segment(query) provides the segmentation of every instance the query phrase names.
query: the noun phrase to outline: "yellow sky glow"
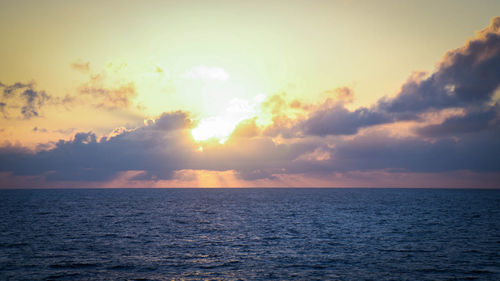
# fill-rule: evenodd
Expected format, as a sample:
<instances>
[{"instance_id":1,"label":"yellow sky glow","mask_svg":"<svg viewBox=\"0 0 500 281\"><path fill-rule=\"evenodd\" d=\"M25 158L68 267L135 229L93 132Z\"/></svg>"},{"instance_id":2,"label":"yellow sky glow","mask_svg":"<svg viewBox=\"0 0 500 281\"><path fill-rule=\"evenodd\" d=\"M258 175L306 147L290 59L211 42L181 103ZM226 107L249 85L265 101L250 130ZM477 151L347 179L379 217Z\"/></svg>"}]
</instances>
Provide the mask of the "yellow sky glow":
<instances>
[{"instance_id":1,"label":"yellow sky glow","mask_svg":"<svg viewBox=\"0 0 500 281\"><path fill-rule=\"evenodd\" d=\"M165 179L178 170L200 170L198 186L217 185L221 174L233 179L278 178L275 174L286 173L284 166L297 174L303 162L312 162L317 171L331 171L323 163L337 161L330 152L333 148L369 135L374 139L389 136L400 139L420 136L417 130L431 124L438 125L453 117L470 117L470 122L493 115L500 96L500 89L496 89L488 108L448 108L442 104L432 107L432 101L421 105L418 117L375 109L382 99L395 98L407 81L424 81L437 71L446 52L466 45L478 31L487 27L500 10L500 1L485 0L480 3L463 0L422 1L320 0L233 1L229 0L201 1L152 0L146 1L119 1L7 0L0 3L0 94L0 144L4 147L25 147L27 151L43 151L74 140L76 133L94 135L97 144L123 132L136 132L115 141L124 146L131 145L138 150L159 144L161 153L181 151L170 163L144 161L136 166L117 165L115 173L130 182L144 170L147 177L163 170ZM232 157L239 154L257 167L242 162L234 169ZM82 160L74 166L86 170L88 164ZM258 162L276 164L265 171ZM426 136L422 140L434 142L439 138ZM145 150L132 157L141 157L151 151ZM425 131L429 134L439 129L431 128ZM452 94L455 86L444 89ZM40 101L33 93L46 97ZM354 143L364 149L368 144ZM493 121L483 126L491 129ZM50 169L43 177L55 172ZM428 107L435 111L423 112ZM497 49L491 48L493 56Z\"/></svg>"}]
</instances>

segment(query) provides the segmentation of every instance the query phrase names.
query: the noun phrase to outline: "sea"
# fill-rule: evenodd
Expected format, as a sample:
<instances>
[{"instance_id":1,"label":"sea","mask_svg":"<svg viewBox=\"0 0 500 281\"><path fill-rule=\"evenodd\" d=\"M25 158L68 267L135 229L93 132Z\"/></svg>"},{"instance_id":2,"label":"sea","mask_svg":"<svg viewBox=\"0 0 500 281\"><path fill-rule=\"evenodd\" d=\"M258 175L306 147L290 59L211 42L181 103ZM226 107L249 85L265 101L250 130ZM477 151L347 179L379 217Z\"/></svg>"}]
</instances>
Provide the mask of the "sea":
<instances>
[{"instance_id":1,"label":"sea","mask_svg":"<svg viewBox=\"0 0 500 281\"><path fill-rule=\"evenodd\" d=\"M0 190L0 280L500 280L500 190L448 189L324 189L315 188L239 189L84 189Z\"/></svg>"}]
</instances>

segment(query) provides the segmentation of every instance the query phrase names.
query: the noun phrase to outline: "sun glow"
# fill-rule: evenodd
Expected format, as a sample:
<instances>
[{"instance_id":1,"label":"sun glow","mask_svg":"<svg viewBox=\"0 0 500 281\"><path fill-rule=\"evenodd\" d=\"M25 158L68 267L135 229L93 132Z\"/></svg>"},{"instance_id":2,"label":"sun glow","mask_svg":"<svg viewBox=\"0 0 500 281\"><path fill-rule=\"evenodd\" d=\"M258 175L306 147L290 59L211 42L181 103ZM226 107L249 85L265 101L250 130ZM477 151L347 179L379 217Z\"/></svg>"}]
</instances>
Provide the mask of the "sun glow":
<instances>
[{"instance_id":1,"label":"sun glow","mask_svg":"<svg viewBox=\"0 0 500 281\"><path fill-rule=\"evenodd\" d=\"M258 105L265 100L265 94L259 94L251 100L240 99L238 98L232 100L227 108L218 115L203 119L199 122L198 126L191 131L194 140L198 142L212 140L216 140L221 144L225 143L238 124L242 121L257 116L258 112Z\"/></svg>"}]
</instances>

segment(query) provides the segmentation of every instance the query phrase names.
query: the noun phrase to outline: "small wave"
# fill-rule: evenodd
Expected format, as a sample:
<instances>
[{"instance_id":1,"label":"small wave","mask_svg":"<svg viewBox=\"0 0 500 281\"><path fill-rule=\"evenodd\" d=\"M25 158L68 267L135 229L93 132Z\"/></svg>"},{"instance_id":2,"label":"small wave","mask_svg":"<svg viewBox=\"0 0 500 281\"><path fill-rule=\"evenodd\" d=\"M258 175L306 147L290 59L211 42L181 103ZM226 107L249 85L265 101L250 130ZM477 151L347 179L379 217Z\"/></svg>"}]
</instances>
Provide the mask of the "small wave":
<instances>
[{"instance_id":1,"label":"small wave","mask_svg":"<svg viewBox=\"0 0 500 281\"><path fill-rule=\"evenodd\" d=\"M237 260L229 260L231 261L227 261L221 264L216 264L200 265L200 268L206 269L210 269L226 267L235 265L241 262Z\"/></svg>"},{"instance_id":2,"label":"small wave","mask_svg":"<svg viewBox=\"0 0 500 281\"><path fill-rule=\"evenodd\" d=\"M24 242L20 242L18 243L0 243L0 248L15 248L29 246L29 244Z\"/></svg>"},{"instance_id":3,"label":"small wave","mask_svg":"<svg viewBox=\"0 0 500 281\"><path fill-rule=\"evenodd\" d=\"M476 270L471 270L466 273L479 274L489 274L494 273L494 272L484 269L474 269Z\"/></svg>"},{"instance_id":4,"label":"small wave","mask_svg":"<svg viewBox=\"0 0 500 281\"><path fill-rule=\"evenodd\" d=\"M117 238L118 236L117 234L113 233L108 233L104 234L100 237L105 238Z\"/></svg>"},{"instance_id":5,"label":"small wave","mask_svg":"<svg viewBox=\"0 0 500 281\"><path fill-rule=\"evenodd\" d=\"M283 239L280 237L276 236L272 236L270 237L265 237L264 240L266 240L271 241Z\"/></svg>"},{"instance_id":6,"label":"small wave","mask_svg":"<svg viewBox=\"0 0 500 281\"><path fill-rule=\"evenodd\" d=\"M176 223L181 224L188 224L189 222L184 220L176 219L172 220Z\"/></svg>"},{"instance_id":7,"label":"small wave","mask_svg":"<svg viewBox=\"0 0 500 281\"><path fill-rule=\"evenodd\" d=\"M71 278L75 278L81 275L78 273L61 273L59 274L53 274L47 277L46 280L60 279L65 278L65 279L70 277Z\"/></svg>"},{"instance_id":8,"label":"small wave","mask_svg":"<svg viewBox=\"0 0 500 281\"><path fill-rule=\"evenodd\" d=\"M291 265L282 266L285 268L292 268L309 269L325 269L329 267L327 265L315 264L289 264Z\"/></svg>"},{"instance_id":9,"label":"small wave","mask_svg":"<svg viewBox=\"0 0 500 281\"><path fill-rule=\"evenodd\" d=\"M48 267L55 269L74 269L89 268L93 268L99 266L99 264L95 263L55 263L57 264L52 264Z\"/></svg>"},{"instance_id":10,"label":"small wave","mask_svg":"<svg viewBox=\"0 0 500 281\"><path fill-rule=\"evenodd\" d=\"M113 270L119 270L117 271L126 270L130 270L135 269L135 267L134 265L126 264L117 264L119 265L114 265L106 267L106 269Z\"/></svg>"}]
</instances>

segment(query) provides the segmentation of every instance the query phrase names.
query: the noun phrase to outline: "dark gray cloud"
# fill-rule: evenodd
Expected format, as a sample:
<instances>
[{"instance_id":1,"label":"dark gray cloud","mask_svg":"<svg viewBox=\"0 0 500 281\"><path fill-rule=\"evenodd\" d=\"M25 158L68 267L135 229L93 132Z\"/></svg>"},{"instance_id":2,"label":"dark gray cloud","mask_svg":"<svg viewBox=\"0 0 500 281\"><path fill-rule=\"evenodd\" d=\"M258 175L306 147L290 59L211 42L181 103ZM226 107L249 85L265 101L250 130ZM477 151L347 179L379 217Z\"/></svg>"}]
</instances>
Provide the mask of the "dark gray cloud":
<instances>
[{"instance_id":1,"label":"dark gray cloud","mask_svg":"<svg viewBox=\"0 0 500 281\"><path fill-rule=\"evenodd\" d=\"M397 138L384 135L375 136L373 135L357 137L353 140L341 142L332 150L332 168L339 171L352 170L365 170L388 169L395 171L424 172L438 172L458 170L469 170L483 172L500 171L500 132L496 131L484 131L480 133L466 136L458 140L452 137L442 138L435 141L429 141L419 138Z\"/></svg>"},{"instance_id":2,"label":"dark gray cloud","mask_svg":"<svg viewBox=\"0 0 500 281\"><path fill-rule=\"evenodd\" d=\"M243 169L237 170L237 174L239 178L250 181L254 180L265 179L276 179L276 176L273 174L278 174L283 173L278 169L264 169L256 168L254 169Z\"/></svg>"},{"instance_id":3,"label":"dark gray cloud","mask_svg":"<svg viewBox=\"0 0 500 281\"><path fill-rule=\"evenodd\" d=\"M182 169L188 160L190 149L187 132L173 128L169 132L163 128L159 130L154 126L145 126L135 130L125 131L118 135L108 138L97 139L96 135L91 132L81 132L76 134L72 140L61 140L56 143L53 148L34 152L24 148L11 146L3 147L0 151L0 171L6 171L11 172L15 175L44 175L48 180L95 181L112 179L117 172L132 170L142 170L147 172L147 176L156 179L167 179L171 177L174 170ZM169 118L173 119L172 124L177 124L180 113L176 112L172 114L163 114L160 119L167 123Z\"/></svg>"},{"instance_id":4,"label":"dark gray cloud","mask_svg":"<svg viewBox=\"0 0 500 281\"><path fill-rule=\"evenodd\" d=\"M466 170L477 172L500 172L500 129L485 129L463 134L459 139L451 135L444 135L437 139L428 139L417 136L409 137L395 137L385 130L356 136L352 138L339 138L331 139L323 137L309 137L300 139L289 144L271 144L259 146L260 150L256 150L249 144L245 143L241 144L253 152L251 157L246 158L233 151L227 151L223 158L219 153L208 156L217 165L205 166L204 169L235 169L241 178L251 180L263 178L271 179L278 174L307 174L328 175L334 172L367 171L373 171L382 170L393 173L407 172L414 173L437 173Z\"/></svg>"},{"instance_id":5,"label":"dark gray cloud","mask_svg":"<svg viewBox=\"0 0 500 281\"><path fill-rule=\"evenodd\" d=\"M379 109L392 113L418 113L430 110L458 107L480 106L490 101L500 84L500 16L491 20L491 25L479 33L477 37L469 41L465 46L446 53L437 70L429 77L424 79L419 75L410 78L403 86L399 94L394 98L381 100L378 105Z\"/></svg>"},{"instance_id":6,"label":"dark gray cloud","mask_svg":"<svg viewBox=\"0 0 500 281\"><path fill-rule=\"evenodd\" d=\"M15 83L11 85L0 83L0 87L2 94L0 97L0 111L5 119L14 118L30 119L40 115L40 111L42 107L51 101L52 97L43 91L38 91L34 89L34 83Z\"/></svg>"},{"instance_id":7,"label":"dark gray cloud","mask_svg":"<svg viewBox=\"0 0 500 281\"><path fill-rule=\"evenodd\" d=\"M382 170L395 173L402 172L431 172L435 173L462 170L469 170L479 172L500 172L500 130L485 130L465 135L459 139L451 137L442 137L433 141L418 137L398 138L385 133L359 135L353 138L332 140L324 137L308 137L289 143L277 144L267 137L242 138L232 143L230 139L227 144L207 148L202 152L197 151L197 144L193 143L188 130L182 129L162 130L150 125L133 130L125 131L113 137L99 139L91 132L76 134L72 140L61 140L52 147L36 152L21 147L9 146L0 149L0 172L9 172L15 175L43 176L49 181L100 181L113 179L118 173L131 170L144 171L133 180L157 180L173 178L175 171L186 169L201 170L234 170L240 178L247 180L266 179L273 179L280 174L310 174L326 175L337 172ZM161 119L178 119L178 114L163 114Z\"/></svg>"},{"instance_id":8,"label":"dark gray cloud","mask_svg":"<svg viewBox=\"0 0 500 281\"><path fill-rule=\"evenodd\" d=\"M180 112L163 113L159 118L142 127L132 130L119 130L119 133L111 137L98 138L93 132L79 132L70 140L60 140L50 147L44 147L39 151L35 152L22 147L7 146L0 149L0 172L9 172L16 176L43 176L50 181L101 181L113 179L120 172L135 170L144 172L132 179L136 180L151 180L172 179L175 171L185 169L218 170L216 171L235 170L242 179L274 178L272 174L283 172L282 167L302 154L314 150L316 143L305 141L293 145L277 144L267 137L241 138L233 142L229 140L225 145L215 143L202 152L198 151L198 144L194 143L189 131L192 123L186 113Z\"/></svg>"},{"instance_id":9,"label":"dark gray cloud","mask_svg":"<svg viewBox=\"0 0 500 281\"><path fill-rule=\"evenodd\" d=\"M3 117L7 117L5 115L5 111L7 104L4 102L0 102L0 112L5 116Z\"/></svg>"},{"instance_id":10,"label":"dark gray cloud","mask_svg":"<svg viewBox=\"0 0 500 281\"><path fill-rule=\"evenodd\" d=\"M500 87L500 16L491 20L490 26L478 33L477 37L467 42L465 46L449 52L445 54L436 71L426 78L424 73L415 73L403 85L399 93L393 98L382 98L375 106L368 108L364 107L353 111L347 110L341 102L328 108L320 107L299 123L299 130L308 135L352 135L357 133L360 128L406 120L420 120L421 113L451 108L462 108L473 114L463 119L471 122L461 124L468 127L474 118L478 127L490 126L485 123L480 124L476 122L489 121L476 115L488 111L496 90ZM440 128L449 130L453 123L457 126L462 126L455 117L441 127L437 126L421 130L422 134L434 132ZM290 136L287 130L283 129L283 136ZM455 132L461 130L456 128ZM472 130L466 128L462 130Z\"/></svg>"},{"instance_id":11,"label":"dark gray cloud","mask_svg":"<svg viewBox=\"0 0 500 281\"><path fill-rule=\"evenodd\" d=\"M431 137L451 136L449 135L459 136L463 134L467 134L479 132L485 130L500 130L500 106L496 103L494 106L490 106L476 110L466 111L465 115L461 116L454 116L447 119L440 124L429 125L416 129L416 131L419 135Z\"/></svg>"},{"instance_id":12,"label":"dark gray cloud","mask_svg":"<svg viewBox=\"0 0 500 281\"><path fill-rule=\"evenodd\" d=\"M47 132L47 129L43 128L39 128L36 126L31 130L34 132L38 132L43 133Z\"/></svg>"},{"instance_id":13,"label":"dark gray cloud","mask_svg":"<svg viewBox=\"0 0 500 281\"><path fill-rule=\"evenodd\" d=\"M93 75L89 73L89 80L78 87L77 92L60 97L49 94L42 90L35 89L35 82L24 83L19 82L9 85L0 82L0 113L3 118L8 119L15 118L28 119L41 116L42 108L48 105L57 106L63 106L67 109L80 105L89 105L99 109L111 110L122 109L126 109L131 107L137 94L134 83L119 84L112 87L108 87L104 85L104 79L102 75ZM71 66L76 69L85 70L89 67L89 63L81 64L75 63Z\"/></svg>"},{"instance_id":14,"label":"dark gray cloud","mask_svg":"<svg viewBox=\"0 0 500 281\"><path fill-rule=\"evenodd\" d=\"M300 127L301 131L308 135L316 135L320 136L333 135L349 135L356 134L360 128L387 123L393 122L392 116L384 112L376 111L366 108L361 108L354 111L350 111L344 107L344 105L339 103L332 107L315 111L305 120L297 125Z\"/></svg>"},{"instance_id":15,"label":"dark gray cloud","mask_svg":"<svg viewBox=\"0 0 500 281\"><path fill-rule=\"evenodd\" d=\"M486 130L473 134L468 134L459 139L452 137L443 137L436 140L428 140L418 137L393 137L387 132L382 132L363 135L359 135L351 139L338 139L334 145L329 145L322 139L317 139L316 150L328 154L329 158L317 159L310 157L304 157L307 153L292 161L281 164L284 171L275 172L275 174L283 173L288 174L304 173L321 176L330 175L335 172L343 173L355 171L385 171L391 173L439 173L455 171L473 171L479 173L500 172L500 131Z\"/></svg>"},{"instance_id":16,"label":"dark gray cloud","mask_svg":"<svg viewBox=\"0 0 500 281\"><path fill-rule=\"evenodd\" d=\"M191 121L187 113L182 111L174 111L176 112L164 113L158 118L154 121L154 127L160 130L168 130L166 131L182 129L191 126Z\"/></svg>"}]
</instances>

